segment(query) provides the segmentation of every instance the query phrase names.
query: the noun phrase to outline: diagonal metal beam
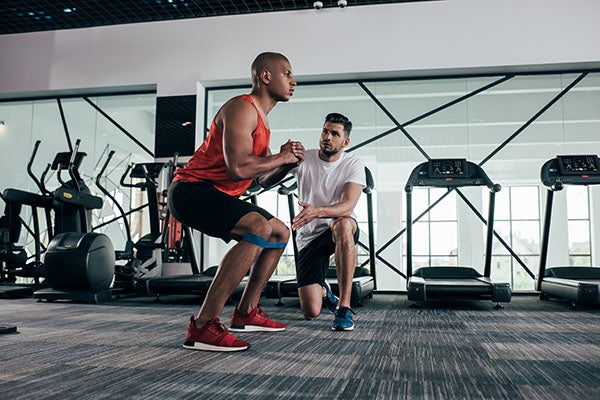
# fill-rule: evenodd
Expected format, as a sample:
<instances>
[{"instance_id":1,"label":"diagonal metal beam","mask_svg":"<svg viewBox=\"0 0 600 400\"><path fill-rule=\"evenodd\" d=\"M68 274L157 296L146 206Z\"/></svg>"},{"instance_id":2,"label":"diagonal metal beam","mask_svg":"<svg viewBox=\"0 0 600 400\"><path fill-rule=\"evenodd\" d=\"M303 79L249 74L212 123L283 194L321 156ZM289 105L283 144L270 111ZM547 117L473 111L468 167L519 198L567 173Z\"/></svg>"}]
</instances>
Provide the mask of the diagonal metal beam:
<instances>
[{"instance_id":1,"label":"diagonal metal beam","mask_svg":"<svg viewBox=\"0 0 600 400\"><path fill-rule=\"evenodd\" d=\"M565 88L556 96L549 102L545 105L524 124L486 157L478 164L481 166L491 159L493 157L520 134L545 112L567 93L584 78L589 73L584 72Z\"/></svg>"},{"instance_id":2,"label":"diagonal metal beam","mask_svg":"<svg viewBox=\"0 0 600 400\"><path fill-rule=\"evenodd\" d=\"M390 134L400 130L407 136L413 145L422 153L425 153L416 141L404 128L421 120L472 97L493 87L503 83L508 80L513 78L514 74L509 74L462 96L418 116L401 124L397 120L393 115L366 86L363 82L357 82L367 94L378 106L394 123L396 127L389 130L364 141L346 150L349 152L357 149L380 139Z\"/></svg>"},{"instance_id":3,"label":"diagonal metal beam","mask_svg":"<svg viewBox=\"0 0 600 400\"><path fill-rule=\"evenodd\" d=\"M366 86L363 82L358 82L359 85L367 94L378 106L402 132L407 138L424 157L429 161L430 157L425 151L418 143L402 125L393 115Z\"/></svg>"},{"instance_id":4,"label":"diagonal metal beam","mask_svg":"<svg viewBox=\"0 0 600 400\"><path fill-rule=\"evenodd\" d=\"M95 109L128 137L142 149L152 157L154 158L154 153L130 133L111 117L107 113L94 103L87 97L82 98Z\"/></svg>"},{"instance_id":5,"label":"diagonal metal beam","mask_svg":"<svg viewBox=\"0 0 600 400\"><path fill-rule=\"evenodd\" d=\"M509 244L507 244L499 234L494 230L493 233L498 240L515 259L521 266L525 271L531 278L535 279L535 275L527 266L522 260L514 251ZM487 225L487 220L483 216L458 188L456 190L458 194L474 213L483 223Z\"/></svg>"}]
</instances>

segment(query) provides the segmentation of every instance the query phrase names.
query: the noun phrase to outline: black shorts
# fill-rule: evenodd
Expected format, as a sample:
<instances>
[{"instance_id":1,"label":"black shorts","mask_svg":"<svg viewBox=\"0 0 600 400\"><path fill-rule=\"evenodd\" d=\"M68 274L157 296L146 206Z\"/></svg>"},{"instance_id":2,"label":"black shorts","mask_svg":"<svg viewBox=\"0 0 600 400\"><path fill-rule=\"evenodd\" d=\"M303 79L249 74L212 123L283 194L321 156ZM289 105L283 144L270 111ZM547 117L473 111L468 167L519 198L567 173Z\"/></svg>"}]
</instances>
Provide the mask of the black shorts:
<instances>
[{"instance_id":1,"label":"black shorts","mask_svg":"<svg viewBox=\"0 0 600 400\"><path fill-rule=\"evenodd\" d=\"M251 212L257 212L268 220L275 218L270 213L248 201L244 201L224 193L214 188L213 184L206 182L195 183L183 181L174 181L168 189L168 206L173 217L185 225L210 236L220 238L226 242L232 240L231 231L242 217Z\"/></svg>"},{"instance_id":2,"label":"black shorts","mask_svg":"<svg viewBox=\"0 0 600 400\"><path fill-rule=\"evenodd\" d=\"M299 287L317 283L322 284L327 276L327 271L329 267L330 256L335 253L335 244L332 238L332 230L329 228L298 252L298 260L296 268L298 288ZM357 223L357 228L354 237L354 243L358 242L360 232Z\"/></svg>"}]
</instances>

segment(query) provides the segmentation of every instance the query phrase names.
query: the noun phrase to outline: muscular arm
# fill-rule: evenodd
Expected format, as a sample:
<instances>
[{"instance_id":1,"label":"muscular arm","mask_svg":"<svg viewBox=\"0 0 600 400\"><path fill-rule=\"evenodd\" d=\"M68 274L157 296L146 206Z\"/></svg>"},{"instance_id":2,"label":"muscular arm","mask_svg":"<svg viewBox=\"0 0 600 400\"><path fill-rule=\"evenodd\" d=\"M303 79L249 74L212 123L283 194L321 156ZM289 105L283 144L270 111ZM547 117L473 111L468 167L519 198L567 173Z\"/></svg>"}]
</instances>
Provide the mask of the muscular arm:
<instances>
[{"instance_id":1,"label":"muscular arm","mask_svg":"<svg viewBox=\"0 0 600 400\"><path fill-rule=\"evenodd\" d=\"M340 202L329 206L315 206L302 202L298 203L302 207L302 211L292 220L292 229L297 230L311 221L316 218L332 218L345 216L349 216L354 209L359 199L363 189L363 186L359 184L351 182L346 182L341 197Z\"/></svg>"},{"instance_id":2,"label":"muscular arm","mask_svg":"<svg viewBox=\"0 0 600 400\"><path fill-rule=\"evenodd\" d=\"M292 146L287 146L284 151L274 155L270 155L263 157L252 155L253 144L252 133L257 128L258 118L255 109L245 101L236 99L222 109L217 120L223 131L223 140L224 158L228 176L235 181L247 179L253 179L284 166L290 165L290 170L299 160L294 154Z\"/></svg>"}]
</instances>

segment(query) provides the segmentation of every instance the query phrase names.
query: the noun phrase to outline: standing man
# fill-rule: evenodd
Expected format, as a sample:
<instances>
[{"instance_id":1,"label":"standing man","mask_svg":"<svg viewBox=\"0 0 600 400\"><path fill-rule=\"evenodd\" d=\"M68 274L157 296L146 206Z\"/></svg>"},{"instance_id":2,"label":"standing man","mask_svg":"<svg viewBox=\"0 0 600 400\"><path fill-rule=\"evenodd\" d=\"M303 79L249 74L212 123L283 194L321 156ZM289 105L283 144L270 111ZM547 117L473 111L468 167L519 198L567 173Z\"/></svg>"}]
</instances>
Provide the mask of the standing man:
<instances>
[{"instance_id":1,"label":"standing man","mask_svg":"<svg viewBox=\"0 0 600 400\"><path fill-rule=\"evenodd\" d=\"M197 316L191 317L183 347L188 349L215 351L244 351L251 345L231 334L220 321L220 314L228 298L246 274L250 271L248 282L238 305L231 319L231 331L280 331L285 329L285 325L271 320L259 306L259 299L263 288L275 269L289 238L289 231L285 224L264 210L239 198L255 179L264 188L277 182L304 159L304 149L301 143L289 141L280 147L280 153L272 155L269 150L270 132L267 115L279 101L289 101L296 85L289 60L283 54L267 52L257 56L251 66L252 93L232 98L223 105L213 119L207 138L184 167L177 170L168 194L168 203L173 216L187 226L228 242L233 239L238 242L224 256Z\"/></svg>"},{"instance_id":2,"label":"standing man","mask_svg":"<svg viewBox=\"0 0 600 400\"><path fill-rule=\"evenodd\" d=\"M306 151L305 160L291 172L297 177L299 204L303 210L292 220L292 229L297 231L298 258L297 271L298 289L301 308L305 318L311 320L319 315L323 304L335 314L332 330L345 331L354 330L353 313L350 307L352 282L356 263L356 245L359 233L357 222L353 216L353 211L366 183L365 169L363 161L352 154L343 151L349 144L352 124L346 116L336 113L331 113L326 116L320 138L320 148ZM334 296L326 280L326 275L331 254L335 254L336 271L339 287L339 299Z\"/></svg>"}]
</instances>

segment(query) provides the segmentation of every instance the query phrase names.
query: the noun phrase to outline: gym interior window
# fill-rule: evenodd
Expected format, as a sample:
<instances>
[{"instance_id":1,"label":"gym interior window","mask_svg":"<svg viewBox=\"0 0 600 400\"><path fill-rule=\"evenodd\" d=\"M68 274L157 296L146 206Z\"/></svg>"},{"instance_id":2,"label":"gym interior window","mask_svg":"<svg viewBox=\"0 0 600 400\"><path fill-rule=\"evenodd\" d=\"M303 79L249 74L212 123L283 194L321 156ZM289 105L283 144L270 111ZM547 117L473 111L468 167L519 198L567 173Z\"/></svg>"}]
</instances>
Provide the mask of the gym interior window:
<instances>
[{"instance_id":1,"label":"gym interior window","mask_svg":"<svg viewBox=\"0 0 600 400\"><path fill-rule=\"evenodd\" d=\"M37 187L26 173L26 166L36 140L41 140L41 144L32 167L34 173L39 177L47 163L51 163L56 153L68 151L68 136L73 144L76 139L81 139L80 151L87 153L80 170L85 183L93 194L104 197L95 184L95 178L111 149L116 152L105 174L105 186L114 195L127 212L147 202L139 189L121 188L119 181L128 163L149 162L154 160L152 152L154 145L156 93L147 93L73 97L57 99L48 99L0 102L0 120L4 121L0 134L0 147L3 151L0 160L0 169L11 172L0 176L0 190L11 188L37 192ZM105 201L103 209L92 212L92 226L96 227L104 222L113 221L97 230L110 236L116 249L124 249L126 237L118 209L109 201ZM149 230L147 208L130 216L130 221L134 240ZM33 254L33 240L29 232L23 228L20 243L25 245L29 253ZM59 186L55 172L50 172L45 186L51 191ZM22 217L30 225L32 217L28 207L24 207ZM46 226L44 216L40 210L39 215L42 227ZM120 128L107 118L103 113L119 124ZM61 117L61 106L64 117L64 123ZM122 131L127 131L136 141ZM0 200L0 208L5 204Z\"/></svg>"},{"instance_id":2,"label":"gym interior window","mask_svg":"<svg viewBox=\"0 0 600 400\"><path fill-rule=\"evenodd\" d=\"M513 283L513 290L532 291L539 258L541 198L540 168L544 162L558 154L600 154L600 71L575 71L469 76L397 78L348 81L300 82L291 100L277 105L269 115L271 130L271 152L277 153L280 145L289 139L300 140L308 148L316 148L325 114L335 111L347 115L354 123L348 150L362 158L373 174L375 185L375 199L377 285L379 290L403 291L405 283L404 245L406 222L403 218L406 180L416 165L430 158L466 158L481 165L492 180L504 187L498 194L498 203L504 201L504 214L497 212L498 223L496 231L515 249L507 250L495 237L493 277ZM415 225L415 261L422 265L439 264L483 266L485 238L482 222L460 198L450 216L439 217L440 204ZM205 124L209 124L217 110L229 97L249 91L249 86L207 89L207 112ZM598 225L593 221L599 207L590 202L589 229L580 226L585 223L580 217L573 217L571 238L574 256L593 257L576 246L583 241L573 235L589 230ZM548 261L550 265L567 263L568 255L566 234L550 237L553 250ZM488 192L481 196L478 188L463 191L484 216ZM206 252L216 264L227 249L220 245ZM591 253L600 246L600 236L592 234L589 239ZM566 210L552 218L567 229ZM276 215L283 220L288 220L286 203ZM426 205L438 196L428 192L423 197ZM424 208L414 200L414 216ZM518 199L533 205L524 208ZM597 188L593 188L589 196L595 196ZM586 259L578 258L576 263L584 263Z\"/></svg>"},{"instance_id":3,"label":"gym interior window","mask_svg":"<svg viewBox=\"0 0 600 400\"><path fill-rule=\"evenodd\" d=\"M539 186L505 186L496 195L494 229L524 263L530 271L537 271L540 252L540 226ZM510 282L513 289L518 290L533 290L534 281L519 262L510 254L508 250L496 237L493 242L492 253L492 263L491 278L501 281ZM488 191L484 189L483 193L484 215L487 215L487 201Z\"/></svg>"},{"instance_id":4,"label":"gym interior window","mask_svg":"<svg viewBox=\"0 0 600 400\"><path fill-rule=\"evenodd\" d=\"M569 265L576 266L592 266L592 258L590 242L591 233L589 192L588 187L584 186L576 186L566 186L567 208L568 230L568 243Z\"/></svg>"},{"instance_id":5,"label":"gym interior window","mask_svg":"<svg viewBox=\"0 0 600 400\"><path fill-rule=\"evenodd\" d=\"M428 266L456 266L458 262L458 228L456 195L453 191L437 204L413 225L413 268ZM446 193L447 189L435 188L417 188L413 189L412 202L414 206L414 217L418 216ZM406 257L406 243L403 250ZM403 221L406 221L405 209Z\"/></svg>"}]
</instances>

